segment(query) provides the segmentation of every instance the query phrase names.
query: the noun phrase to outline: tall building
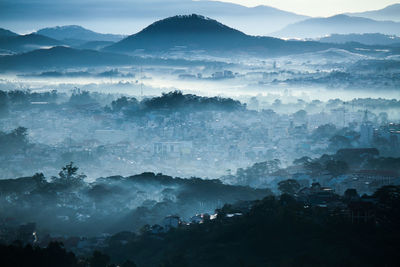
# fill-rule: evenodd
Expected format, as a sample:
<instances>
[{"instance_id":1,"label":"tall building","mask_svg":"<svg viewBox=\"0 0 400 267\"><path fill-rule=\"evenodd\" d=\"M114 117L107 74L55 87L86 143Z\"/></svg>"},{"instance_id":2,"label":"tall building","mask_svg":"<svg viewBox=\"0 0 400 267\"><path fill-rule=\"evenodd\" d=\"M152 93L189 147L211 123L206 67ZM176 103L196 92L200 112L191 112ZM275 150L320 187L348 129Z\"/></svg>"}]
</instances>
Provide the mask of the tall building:
<instances>
[{"instance_id":1,"label":"tall building","mask_svg":"<svg viewBox=\"0 0 400 267\"><path fill-rule=\"evenodd\" d=\"M373 134L374 132L372 123L369 121L368 120L368 116L367 111L366 109L364 116L363 121L360 127L360 144L363 146L370 146L373 140Z\"/></svg>"}]
</instances>

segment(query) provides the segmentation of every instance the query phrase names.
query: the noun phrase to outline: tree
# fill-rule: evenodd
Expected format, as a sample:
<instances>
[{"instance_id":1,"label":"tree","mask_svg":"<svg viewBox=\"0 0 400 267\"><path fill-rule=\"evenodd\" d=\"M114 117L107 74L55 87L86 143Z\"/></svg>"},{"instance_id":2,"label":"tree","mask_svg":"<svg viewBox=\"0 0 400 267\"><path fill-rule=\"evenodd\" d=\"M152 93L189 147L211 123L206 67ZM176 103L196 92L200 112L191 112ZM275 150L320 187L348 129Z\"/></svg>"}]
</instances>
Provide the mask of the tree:
<instances>
[{"instance_id":1,"label":"tree","mask_svg":"<svg viewBox=\"0 0 400 267\"><path fill-rule=\"evenodd\" d=\"M306 156L304 156L298 159L295 159L293 162L294 165L303 165L307 163L311 162L311 158Z\"/></svg>"},{"instance_id":2,"label":"tree","mask_svg":"<svg viewBox=\"0 0 400 267\"><path fill-rule=\"evenodd\" d=\"M124 109L131 110L135 110L139 108L139 103L136 98L128 98L124 96L120 98L119 98L116 100L112 101L111 106L113 112L118 112Z\"/></svg>"},{"instance_id":3,"label":"tree","mask_svg":"<svg viewBox=\"0 0 400 267\"><path fill-rule=\"evenodd\" d=\"M378 117L381 124L386 124L388 121L388 114L386 112L383 112L379 113Z\"/></svg>"},{"instance_id":4,"label":"tree","mask_svg":"<svg viewBox=\"0 0 400 267\"><path fill-rule=\"evenodd\" d=\"M45 177L43 173L35 173L35 175L31 177L33 178L32 179L36 182L38 187L40 188L46 185L47 182Z\"/></svg>"},{"instance_id":5,"label":"tree","mask_svg":"<svg viewBox=\"0 0 400 267\"><path fill-rule=\"evenodd\" d=\"M387 205L394 206L394 204L400 204L400 186L388 185L389 186L384 186L378 189L373 195L374 197L378 198L379 202L384 204Z\"/></svg>"},{"instance_id":6,"label":"tree","mask_svg":"<svg viewBox=\"0 0 400 267\"><path fill-rule=\"evenodd\" d=\"M82 91L78 88L75 88L69 100L69 103L73 105L84 105L96 103L96 102L91 96L90 92L86 91Z\"/></svg>"},{"instance_id":7,"label":"tree","mask_svg":"<svg viewBox=\"0 0 400 267\"><path fill-rule=\"evenodd\" d=\"M344 196L345 200L349 201L354 200L356 200L360 198L360 197L356 189L350 188L348 189L346 189L345 193L344 191Z\"/></svg>"},{"instance_id":8,"label":"tree","mask_svg":"<svg viewBox=\"0 0 400 267\"><path fill-rule=\"evenodd\" d=\"M13 148L19 149L24 148L28 143L28 137L27 139L28 132L27 134L28 129L24 127L19 127L15 129L8 135L8 145L11 145L15 147Z\"/></svg>"},{"instance_id":9,"label":"tree","mask_svg":"<svg viewBox=\"0 0 400 267\"><path fill-rule=\"evenodd\" d=\"M107 255L99 251L94 251L92 256L90 259L90 266L93 267L107 267L109 262L110 262L110 257Z\"/></svg>"},{"instance_id":10,"label":"tree","mask_svg":"<svg viewBox=\"0 0 400 267\"><path fill-rule=\"evenodd\" d=\"M5 116L8 114L8 102L9 102L7 93L3 91L0 91L0 117Z\"/></svg>"},{"instance_id":11,"label":"tree","mask_svg":"<svg viewBox=\"0 0 400 267\"><path fill-rule=\"evenodd\" d=\"M307 112L304 110L301 110L297 111L297 112L293 114L293 118L297 121L304 121L307 117Z\"/></svg>"},{"instance_id":12,"label":"tree","mask_svg":"<svg viewBox=\"0 0 400 267\"><path fill-rule=\"evenodd\" d=\"M78 174L78 170L79 168L73 165L73 162L70 162L70 163L63 167L62 166L62 170L59 173L59 177L52 177L53 181L56 182L61 183L65 185L79 185L83 183L83 181L86 177L86 175L82 174Z\"/></svg>"},{"instance_id":13,"label":"tree","mask_svg":"<svg viewBox=\"0 0 400 267\"><path fill-rule=\"evenodd\" d=\"M351 141L347 138L344 136L340 135L336 135L329 139L330 142L329 147L330 149L335 151L339 149L348 148L352 147L351 145Z\"/></svg>"},{"instance_id":14,"label":"tree","mask_svg":"<svg viewBox=\"0 0 400 267\"><path fill-rule=\"evenodd\" d=\"M314 130L312 136L317 139L326 138L332 137L335 133L336 131L336 126L332 124L324 124L326 125L322 125L318 126L318 128Z\"/></svg>"},{"instance_id":15,"label":"tree","mask_svg":"<svg viewBox=\"0 0 400 267\"><path fill-rule=\"evenodd\" d=\"M346 173L349 169L349 167L347 163L343 161L337 160L329 160L326 164L326 170L330 172L333 176L338 176Z\"/></svg>"},{"instance_id":16,"label":"tree","mask_svg":"<svg viewBox=\"0 0 400 267\"><path fill-rule=\"evenodd\" d=\"M319 162L315 161L310 161L312 162L307 162L304 166L307 170L311 172L312 175L318 175L323 171L323 167Z\"/></svg>"},{"instance_id":17,"label":"tree","mask_svg":"<svg viewBox=\"0 0 400 267\"><path fill-rule=\"evenodd\" d=\"M20 150L25 150L28 146L29 142L27 136L27 128L23 127L18 127L11 132L7 134L7 133L0 132L0 154L12 155L16 153Z\"/></svg>"},{"instance_id":18,"label":"tree","mask_svg":"<svg viewBox=\"0 0 400 267\"><path fill-rule=\"evenodd\" d=\"M289 180L284 180L279 182L278 184L278 188L283 194L287 194L292 195L296 194L300 188L300 185L296 180L292 179L287 179Z\"/></svg>"},{"instance_id":19,"label":"tree","mask_svg":"<svg viewBox=\"0 0 400 267\"><path fill-rule=\"evenodd\" d=\"M384 186L379 189L372 195L379 200L379 203L377 211L377 215L381 218L381 222L385 224L389 224L393 227L397 227L400 223L400 186L388 185L389 186Z\"/></svg>"},{"instance_id":20,"label":"tree","mask_svg":"<svg viewBox=\"0 0 400 267\"><path fill-rule=\"evenodd\" d=\"M127 260L120 266L123 267L137 267L137 266L133 261Z\"/></svg>"}]
</instances>

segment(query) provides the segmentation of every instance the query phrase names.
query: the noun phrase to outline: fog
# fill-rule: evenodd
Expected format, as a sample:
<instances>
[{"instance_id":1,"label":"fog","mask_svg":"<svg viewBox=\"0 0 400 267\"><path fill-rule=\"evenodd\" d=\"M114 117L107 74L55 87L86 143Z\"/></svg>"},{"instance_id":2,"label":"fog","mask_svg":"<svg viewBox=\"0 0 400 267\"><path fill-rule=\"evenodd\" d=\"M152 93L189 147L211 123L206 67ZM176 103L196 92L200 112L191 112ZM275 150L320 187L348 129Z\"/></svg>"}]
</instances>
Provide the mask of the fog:
<instances>
[{"instance_id":1,"label":"fog","mask_svg":"<svg viewBox=\"0 0 400 267\"><path fill-rule=\"evenodd\" d=\"M305 209L310 207L327 208L330 200L314 201L313 194L328 195L336 205L348 189L357 189L356 197L371 195L382 186L399 184L398 167L400 155L400 59L398 46L375 46L352 43L338 44L285 40L247 36L201 16L176 16L167 23L186 19L225 30L232 39L232 48L226 50L210 45L192 44L148 50L129 45L116 51L113 43L90 50L64 45L35 48L24 45L14 51L2 49L0 60L0 223L10 236L0 236L0 241L14 242L14 227L36 222L35 236L41 240L52 237L60 239L109 236L125 231L156 234L167 233L170 225L163 223L167 216L179 216L179 225L190 227L218 217L225 204L234 205L222 218L241 217L258 200L274 195L289 194ZM93 248L102 248L96 243Z\"/></svg>"}]
</instances>

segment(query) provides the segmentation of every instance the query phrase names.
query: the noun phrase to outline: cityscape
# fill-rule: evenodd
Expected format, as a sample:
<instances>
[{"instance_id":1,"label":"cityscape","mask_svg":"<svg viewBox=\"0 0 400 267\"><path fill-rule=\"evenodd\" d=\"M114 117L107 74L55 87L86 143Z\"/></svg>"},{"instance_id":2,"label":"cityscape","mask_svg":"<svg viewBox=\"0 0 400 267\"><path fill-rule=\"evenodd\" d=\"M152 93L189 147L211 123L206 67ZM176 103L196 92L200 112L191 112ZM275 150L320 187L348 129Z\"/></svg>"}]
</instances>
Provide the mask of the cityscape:
<instances>
[{"instance_id":1,"label":"cityscape","mask_svg":"<svg viewBox=\"0 0 400 267\"><path fill-rule=\"evenodd\" d=\"M400 240L400 135L400 3L367 1L358 8L337 0L325 4L343 12L328 15L320 5L286 0L272 8L267 1L196 1L186 0L150 1L134 0L69 2L41 0L32 2L6 0L0 4L0 22L0 266L130 267L148 266L399 266ZM286 4L293 5L289 10L277 9Z\"/></svg>"}]
</instances>

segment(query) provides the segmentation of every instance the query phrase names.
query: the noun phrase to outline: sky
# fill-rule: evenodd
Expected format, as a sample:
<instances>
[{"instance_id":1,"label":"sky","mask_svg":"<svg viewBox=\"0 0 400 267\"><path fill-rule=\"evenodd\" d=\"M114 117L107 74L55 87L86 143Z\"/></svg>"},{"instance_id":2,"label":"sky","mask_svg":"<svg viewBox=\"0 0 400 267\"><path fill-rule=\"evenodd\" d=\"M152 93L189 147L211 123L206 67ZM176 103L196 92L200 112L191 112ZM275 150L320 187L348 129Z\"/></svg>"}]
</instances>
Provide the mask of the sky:
<instances>
[{"instance_id":1,"label":"sky","mask_svg":"<svg viewBox=\"0 0 400 267\"><path fill-rule=\"evenodd\" d=\"M221 1L234 3L250 7L260 5L265 5L270 6L287 11L293 12L298 14L316 17L324 17L342 13L353 12L360 12L381 9L389 5L399 3L399 0L219 0Z\"/></svg>"}]
</instances>

